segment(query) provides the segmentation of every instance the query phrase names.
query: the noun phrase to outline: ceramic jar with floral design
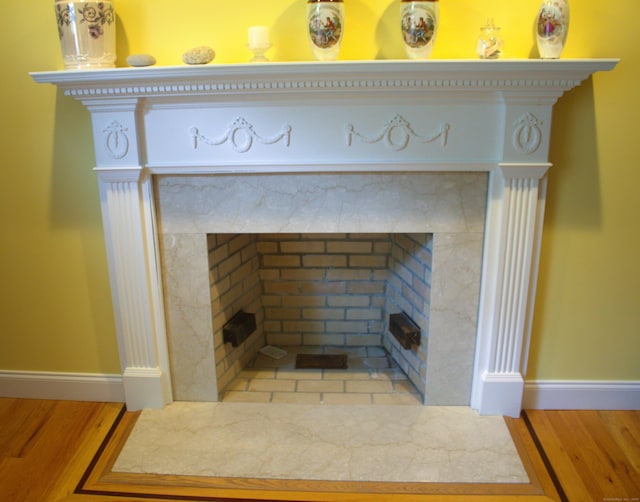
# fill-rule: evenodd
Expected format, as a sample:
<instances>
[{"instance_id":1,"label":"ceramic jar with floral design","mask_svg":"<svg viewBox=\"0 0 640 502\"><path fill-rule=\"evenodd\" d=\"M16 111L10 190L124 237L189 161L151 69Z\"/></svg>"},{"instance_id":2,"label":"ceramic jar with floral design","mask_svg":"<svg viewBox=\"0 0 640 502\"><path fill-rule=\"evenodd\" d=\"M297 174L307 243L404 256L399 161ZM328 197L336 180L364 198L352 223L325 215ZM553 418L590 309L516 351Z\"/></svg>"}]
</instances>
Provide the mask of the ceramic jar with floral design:
<instances>
[{"instance_id":1,"label":"ceramic jar with floral design","mask_svg":"<svg viewBox=\"0 0 640 502\"><path fill-rule=\"evenodd\" d=\"M91 1L79 0L75 1L61 0L55 0L55 10L61 47L65 69L94 69L115 67L116 55L116 21L115 12L112 1Z\"/></svg>"},{"instance_id":2,"label":"ceramic jar with floral design","mask_svg":"<svg viewBox=\"0 0 640 502\"><path fill-rule=\"evenodd\" d=\"M411 59L427 59L431 54L436 39L439 16L439 5L438 0L423 0L419 1L407 0L401 0L401 30L404 44L407 56Z\"/></svg>"},{"instance_id":3,"label":"ceramic jar with floral design","mask_svg":"<svg viewBox=\"0 0 640 502\"><path fill-rule=\"evenodd\" d=\"M343 0L307 0L307 31L312 51L316 60L327 61L336 60L339 54L341 46L344 28L345 17Z\"/></svg>"},{"instance_id":4,"label":"ceramic jar with floral design","mask_svg":"<svg viewBox=\"0 0 640 502\"><path fill-rule=\"evenodd\" d=\"M569 0L543 0L537 17L536 24L537 43L539 54L542 59L559 59L564 47L568 33L570 15L569 4Z\"/></svg>"}]
</instances>

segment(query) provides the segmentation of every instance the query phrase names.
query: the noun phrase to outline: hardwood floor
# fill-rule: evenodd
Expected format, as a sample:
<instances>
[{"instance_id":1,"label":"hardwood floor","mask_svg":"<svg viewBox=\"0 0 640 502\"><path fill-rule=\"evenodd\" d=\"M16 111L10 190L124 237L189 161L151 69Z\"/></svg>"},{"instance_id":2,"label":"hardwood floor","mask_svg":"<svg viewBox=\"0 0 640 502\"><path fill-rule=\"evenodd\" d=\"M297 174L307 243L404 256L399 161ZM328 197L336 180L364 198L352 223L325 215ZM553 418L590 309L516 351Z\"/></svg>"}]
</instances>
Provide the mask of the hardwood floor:
<instances>
[{"instance_id":1,"label":"hardwood floor","mask_svg":"<svg viewBox=\"0 0 640 502\"><path fill-rule=\"evenodd\" d=\"M77 484L122 408L121 404L93 403L62 401L0 399L0 500L10 502L40 502L61 500L73 493Z\"/></svg>"},{"instance_id":2,"label":"hardwood floor","mask_svg":"<svg viewBox=\"0 0 640 502\"><path fill-rule=\"evenodd\" d=\"M553 411L531 410L523 414L523 419L529 422L543 449L559 481L567 501L640 501L640 411Z\"/></svg>"},{"instance_id":3,"label":"hardwood floor","mask_svg":"<svg viewBox=\"0 0 640 502\"><path fill-rule=\"evenodd\" d=\"M484 485L437 485L423 491L371 484L350 486L331 483L272 483L257 490L239 486L235 489L211 481L170 477L123 478L109 474L109 465L120 443L126 439L127 429L135 422L136 414L124 412L121 404L9 399L0 399L0 501L16 502L75 501L246 500L250 498L263 500L406 501L448 500L453 501L533 500L582 501L640 501L640 411L526 411L519 420L506 419L532 481L531 485L508 486Z\"/></svg>"}]
</instances>

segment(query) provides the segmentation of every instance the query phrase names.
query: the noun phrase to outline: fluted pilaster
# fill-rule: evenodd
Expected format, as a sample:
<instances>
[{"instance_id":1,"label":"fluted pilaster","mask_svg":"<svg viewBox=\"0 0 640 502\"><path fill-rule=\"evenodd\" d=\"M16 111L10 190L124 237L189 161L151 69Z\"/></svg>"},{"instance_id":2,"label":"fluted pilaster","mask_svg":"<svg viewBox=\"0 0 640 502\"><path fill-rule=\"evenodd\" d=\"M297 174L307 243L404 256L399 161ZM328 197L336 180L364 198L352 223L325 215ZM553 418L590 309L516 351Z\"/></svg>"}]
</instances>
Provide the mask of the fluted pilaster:
<instances>
[{"instance_id":1,"label":"fluted pilaster","mask_svg":"<svg viewBox=\"0 0 640 502\"><path fill-rule=\"evenodd\" d=\"M140 167L105 171L97 169L101 194L102 210L119 347L125 383L125 392L129 409L162 406L171 400L169 372L159 272L153 264L157 262L157 250L153 219L152 187L151 180Z\"/></svg>"},{"instance_id":2,"label":"fluted pilaster","mask_svg":"<svg viewBox=\"0 0 640 502\"><path fill-rule=\"evenodd\" d=\"M485 414L504 414L515 416L519 414L526 367L536 283L540 244L546 189L546 172L550 165L546 164L503 164L491 173L482 283L480 311L478 330L478 349L476 353L476 374L481 378L476 378L472 392L472 405Z\"/></svg>"}]
</instances>

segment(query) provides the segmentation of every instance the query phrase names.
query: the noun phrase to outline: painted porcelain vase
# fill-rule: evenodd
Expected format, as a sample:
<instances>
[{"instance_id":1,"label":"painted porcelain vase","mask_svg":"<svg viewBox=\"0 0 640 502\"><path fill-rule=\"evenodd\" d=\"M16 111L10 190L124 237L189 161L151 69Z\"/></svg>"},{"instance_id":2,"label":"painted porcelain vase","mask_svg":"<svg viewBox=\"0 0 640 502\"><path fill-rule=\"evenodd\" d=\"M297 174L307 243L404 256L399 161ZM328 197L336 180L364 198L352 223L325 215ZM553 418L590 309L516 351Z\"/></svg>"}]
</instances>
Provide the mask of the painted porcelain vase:
<instances>
[{"instance_id":1,"label":"painted porcelain vase","mask_svg":"<svg viewBox=\"0 0 640 502\"><path fill-rule=\"evenodd\" d=\"M65 69L94 69L115 67L116 57L116 20L114 7L112 2L108 0L98 2L81 0L75 1L55 0L55 10L62 53Z\"/></svg>"},{"instance_id":2,"label":"painted porcelain vase","mask_svg":"<svg viewBox=\"0 0 640 502\"><path fill-rule=\"evenodd\" d=\"M329 61L336 60L339 54L341 46L345 21L343 0L308 0L307 5L307 30L312 51L316 59L322 61Z\"/></svg>"},{"instance_id":3,"label":"painted porcelain vase","mask_svg":"<svg viewBox=\"0 0 640 502\"><path fill-rule=\"evenodd\" d=\"M401 30L407 57L411 59L426 59L430 57L436 39L439 16L439 7L438 0L426 0L420 1L402 0L401 5Z\"/></svg>"},{"instance_id":4,"label":"painted porcelain vase","mask_svg":"<svg viewBox=\"0 0 640 502\"><path fill-rule=\"evenodd\" d=\"M542 59L556 59L560 57L564 47L568 33L570 16L569 0L543 0L537 17L536 24L537 43L539 54Z\"/></svg>"}]
</instances>

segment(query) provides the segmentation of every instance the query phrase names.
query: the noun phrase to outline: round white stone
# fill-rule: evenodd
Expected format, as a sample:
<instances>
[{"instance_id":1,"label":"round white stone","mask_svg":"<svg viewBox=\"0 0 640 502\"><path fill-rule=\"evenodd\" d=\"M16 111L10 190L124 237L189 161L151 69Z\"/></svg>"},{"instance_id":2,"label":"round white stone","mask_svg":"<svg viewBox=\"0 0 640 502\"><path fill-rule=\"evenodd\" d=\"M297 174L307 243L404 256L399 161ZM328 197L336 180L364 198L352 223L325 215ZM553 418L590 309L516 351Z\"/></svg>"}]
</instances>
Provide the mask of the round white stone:
<instances>
[{"instance_id":1,"label":"round white stone","mask_svg":"<svg viewBox=\"0 0 640 502\"><path fill-rule=\"evenodd\" d=\"M128 65L134 67L138 67L151 66L156 63L156 59L152 55L146 54L133 54L128 56L126 60Z\"/></svg>"}]
</instances>

